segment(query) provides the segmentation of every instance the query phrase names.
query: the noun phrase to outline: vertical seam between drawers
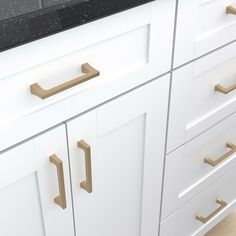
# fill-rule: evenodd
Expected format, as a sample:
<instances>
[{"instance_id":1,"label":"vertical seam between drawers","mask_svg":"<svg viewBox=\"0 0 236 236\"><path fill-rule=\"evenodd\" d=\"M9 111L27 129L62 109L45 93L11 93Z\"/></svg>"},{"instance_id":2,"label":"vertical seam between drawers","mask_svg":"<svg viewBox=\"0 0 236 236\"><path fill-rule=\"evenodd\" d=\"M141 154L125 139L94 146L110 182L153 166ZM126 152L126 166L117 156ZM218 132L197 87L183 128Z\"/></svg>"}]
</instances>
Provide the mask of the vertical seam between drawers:
<instances>
[{"instance_id":1,"label":"vertical seam between drawers","mask_svg":"<svg viewBox=\"0 0 236 236\"><path fill-rule=\"evenodd\" d=\"M176 36L177 28L177 22L178 10L179 0L176 0L175 10L174 25L173 32L172 51L171 60L170 77L169 88L168 105L167 112L166 129L165 142L164 155L163 166L162 179L161 196L160 207L158 227L158 235L160 235L161 229L161 221L163 202L163 197L164 183L165 171L166 161L167 143L168 138L169 120L170 107L171 99L172 84L173 72L174 61L175 49Z\"/></svg>"}]
</instances>

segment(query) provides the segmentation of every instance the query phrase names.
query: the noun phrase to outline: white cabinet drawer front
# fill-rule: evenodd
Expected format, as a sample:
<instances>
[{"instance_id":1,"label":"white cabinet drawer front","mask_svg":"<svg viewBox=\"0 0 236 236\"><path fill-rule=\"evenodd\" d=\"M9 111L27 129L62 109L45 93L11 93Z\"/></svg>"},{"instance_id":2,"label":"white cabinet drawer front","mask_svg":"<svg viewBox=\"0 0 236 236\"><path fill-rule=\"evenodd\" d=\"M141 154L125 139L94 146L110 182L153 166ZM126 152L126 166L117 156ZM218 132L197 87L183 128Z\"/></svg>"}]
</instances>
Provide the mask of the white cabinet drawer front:
<instances>
[{"instance_id":1,"label":"white cabinet drawer front","mask_svg":"<svg viewBox=\"0 0 236 236\"><path fill-rule=\"evenodd\" d=\"M0 195L1 209L0 218L1 222L0 231L0 235L13 236L22 235L29 236L33 235L42 236L52 236L56 235L61 236L67 235L72 236L74 235L71 195L68 160L66 141L65 126L60 126L53 130L0 154ZM54 202L54 198L58 196L62 196L59 190L59 182L58 175L63 173L58 171L55 165L49 161L49 156L56 154L62 163L64 175L60 180L64 182L65 197L61 201L65 200L66 204L66 208L62 210L62 205L59 205Z\"/></svg>"},{"instance_id":2,"label":"white cabinet drawer front","mask_svg":"<svg viewBox=\"0 0 236 236\"><path fill-rule=\"evenodd\" d=\"M165 218L207 186L211 182L217 178L233 166L236 165L236 139L236 115L234 114L205 132L174 152L167 156L165 169L164 188L163 195L162 218Z\"/></svg>"},{"instance_id":3,"label":"white cabinet drawer front","mask_svg":"<svg viewBox=\"0 0 236 236\"><path fill-rule=\"evenodd\" d=\"M0 78L0 106L2 111L0 119L0 136L9 133L10 129L14 130L14 138L7 134L0 145L0 150L42 131L53 125L57 124L133 88L170 70L172 37L173 33L175 0L159 0L124 12L80 27L75 28L21 47L6 52L0 55L0 66L5 69ZM69 88L44 99L44 100L31 93L30 86L37 83L45 90L54 88L81 76L81 68L84 63L88 63L94 68L100 72L99 76ZM24 124L29 123L33 124L37 122L39 124L28 129ZM17 61L21 64L21 60L23 63L20 71ZM41 58L41 54L47 54L47 58ZM162 23L168 24L166 28Z\"/></svg>"},{"instance_id":4,"label":"white cabinet drawer front","mask_svg":"<svg viewBox=\"0 0 236 236\"><path fill-rule=\"evenodd\" d=\"M74 94L78 94L106 81L114 79L137 69L142 66L145 71L145 64L147 63L148 43L149 26L147 25L123 34L119 36L105 41L83 50L74 53L54 61L52 61L33 69L16 75L12 77L0 80L0 91L3 102L2 106L4 111L0 118L0 122L6 123L12 120L16 120L33 112L39 110ZM100 74L91 79L43 100L38 97L38 96L31 94L30 87L33 84L37 83L45 90L50 89L76 78L83 74L81 70L83 64L87 63L100 72Z\"/></svg>"},{"instance_id":5,"label":"white cabinet drawer front","mask_svg":"<svg viewBox=\"0 0 236 236\"><path fill-rule=\"evenodd\" d=\"M71 163L72 187L73 197L74 201L76 229L77 235L90 236L122 236L156 236L158 233L158 228L163 167L165 134L167 109L169 76L166 76L124 95L72 120L67 123L68 129L69 151ZM86 151L90 153L91 164L89 168L87 161L88 156L80 146L81 140L85 141L91 148ZM92 192L86 191L81 185L85 179ZM87 178L87 173L91 173L92 178Z\"/></svg>"},{"instance_id":6,"label":"white cabinet drawer front","mask_svg":"<svg viewBox=\"0 0 236 236\"><path fill-rule=\"evenodd\" d=\"M222 176L216 181L210 184L206 189L196 196L173 214L166 219L161 222L161 236L179 235L184 236L202 236L221 220L228 214L235 209L236 205L236 192L235 187L236 169L234 166L232 169ZM196 218L197 215L203 217L204 223ZM216 200L223 200L220 205Z\"/></svg>"},{"instance_id":7,"label":"white cabinet drawer front","mask_svg":"<svg viewBox=\"0 0 236 236\"><path fill-rule=\"evenodd\" d=\"M236 12L236 0L195 0L191 1L185 0L180 0L178 8L177 31L175 61L175 66L178 66L188 61L198 57L221 46L230 42L236 39L236 15L226 13L226 8L230 6L234 7Z\"/></svg>"},{"instance_id":8,"label":"white cabinet drawer front","mask_svg":"<svg viewBox=\"0 0 236 236\"><path fill-rule=\"evenodd\" d=\"M236 111L236 90L233 89L226 94L220 91L215 91L216 85L221 85L225 90L232 88L236 85L236 44L234 43L186 66L174 72L172 87L170 119L168 139L168 153L189 140Z\"/></svg>"}]
</instances>

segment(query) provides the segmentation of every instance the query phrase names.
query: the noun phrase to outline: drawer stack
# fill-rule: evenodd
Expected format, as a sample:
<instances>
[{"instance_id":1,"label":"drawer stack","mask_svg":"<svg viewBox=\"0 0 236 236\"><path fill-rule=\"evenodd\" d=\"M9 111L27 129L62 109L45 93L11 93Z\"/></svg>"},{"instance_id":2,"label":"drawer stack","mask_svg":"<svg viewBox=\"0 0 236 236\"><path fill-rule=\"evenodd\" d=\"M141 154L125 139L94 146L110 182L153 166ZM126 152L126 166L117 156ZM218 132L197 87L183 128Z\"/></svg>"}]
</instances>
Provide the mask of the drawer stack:
<instances>
[{"instance_id":1,"label":"drawer stack","mask_svg":"<svg viewBox=\"0 0 236 236\"><path fill-rule=\"evenodd\" d=\"M236 77L236 45L235 41L236 15L236 1L221 1L211 0L191 1L179 0L173 76L172 80L171 95L165 169L164 179L162 209L162 217L160 236L179 235L177 236L203 235L235 208L236 196L236 191L234 187L236 164ZM182 45L186 45L184 51Z\"/></svg>"}]
</instances>

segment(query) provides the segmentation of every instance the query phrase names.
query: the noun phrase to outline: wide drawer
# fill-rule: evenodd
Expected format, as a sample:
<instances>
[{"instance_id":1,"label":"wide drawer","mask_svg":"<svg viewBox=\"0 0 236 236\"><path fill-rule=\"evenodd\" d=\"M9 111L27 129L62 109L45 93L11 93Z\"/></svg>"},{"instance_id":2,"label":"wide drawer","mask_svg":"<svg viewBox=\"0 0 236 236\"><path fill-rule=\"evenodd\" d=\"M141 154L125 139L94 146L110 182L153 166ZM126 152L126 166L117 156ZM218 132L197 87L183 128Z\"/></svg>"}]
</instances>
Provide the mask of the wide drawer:
<instances>
[{"instance_id":1,"label":"wide drawer","mask_svg":"<svg viewBox=\"0 0 236 236\"><path fill-rule=\"evenodd\" d=\"M236 167L233 168L222 176L216 181L211 183L206 189L196 196L173 214L163 221L161 223L161 236L168 236L172 235L181 236L202 236L234 209L236 206L236 191L235 187L236 171Z\"/></svg>"},{"instance_id":2,"label":"wide drawer","mask_svg":"<svg viewBox=\"0 0 236 236\"><path fill-rule=\"evenodd\" d=\"M175 71L174 70L171 94L171 99L170 118L168 136L168 153L190 140L223 119L236 111L236 46L236 42L213 53L206 56Z\"/></svg>"},{"instance_id":3,"label":"wide drawer","mask_svg":"<svg viewBox=\"0 0 236 236\"><path fill-rule=\"evenodd\" d=\"M162 219L163 219L172 213L205 188L210 183L235 165L236 165L236 113L205 132L188 143L170 154L166 158L164 185L162 211Z\"/></svg>"},{"instance_id":4,"label":"wide drawer","mask_svg":"<svg viewBox=\"0 0 236 236\"><path fill-rule=\"evenodd\" d=\"M87 24L38 41L0 54L0 65L3 70L0 76L0 107L2 112L0 118L0 150L31 136L103 102L121 94L170 70L172 38L175 0L160 0ZM71 83L75 85L74 79L80 77L82 72L88 72L82 66L87 63L100 72L93 74L89 80L71 87ZM31 93L31 85L36 83L45 90L50 90L52 96L48 97L48 93L42 96L44 99L34 95L39 88L34 89L34 94ZM10 129L14 130L14 137L10 137ZM168 30L163 26L162 22L168 23Z\"/></svg>"},{"instance_id":5,"label":"wide drawer","mask_svg":"<svg viewBox=\"0 0 236 236\"><path fill-rule=\"evenodd\" d=\"M175 56L174 63L175 67L187 62L219 47L232 41L236 39L236 1L234 0L179 0L178 4L177 31L176 36ZM230 6L235 8L227 13L226 9Z\"/></svg>"}]
</instances>

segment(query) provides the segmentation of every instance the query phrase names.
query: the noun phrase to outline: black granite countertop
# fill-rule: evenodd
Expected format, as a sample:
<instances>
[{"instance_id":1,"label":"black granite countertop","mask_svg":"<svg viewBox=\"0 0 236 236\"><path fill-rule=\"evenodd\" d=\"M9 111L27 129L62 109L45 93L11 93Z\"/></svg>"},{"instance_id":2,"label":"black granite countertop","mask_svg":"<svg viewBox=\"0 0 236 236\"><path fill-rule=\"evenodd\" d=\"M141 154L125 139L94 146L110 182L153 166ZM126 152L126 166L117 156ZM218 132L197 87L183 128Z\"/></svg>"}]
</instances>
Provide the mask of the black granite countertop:
<instances>
[{"instance_id":1,"label":"black granite countertop","mask_svg":"<svg viewBox=\"0 0 236 236\"><path fill-rule=\"evenodd\" d=\"M0 52L41 38L67 29L90 22L97 19L134 7L138 6L145 3L153 1L154 0L0 0Z\"/></svg>"}]
</instances>

